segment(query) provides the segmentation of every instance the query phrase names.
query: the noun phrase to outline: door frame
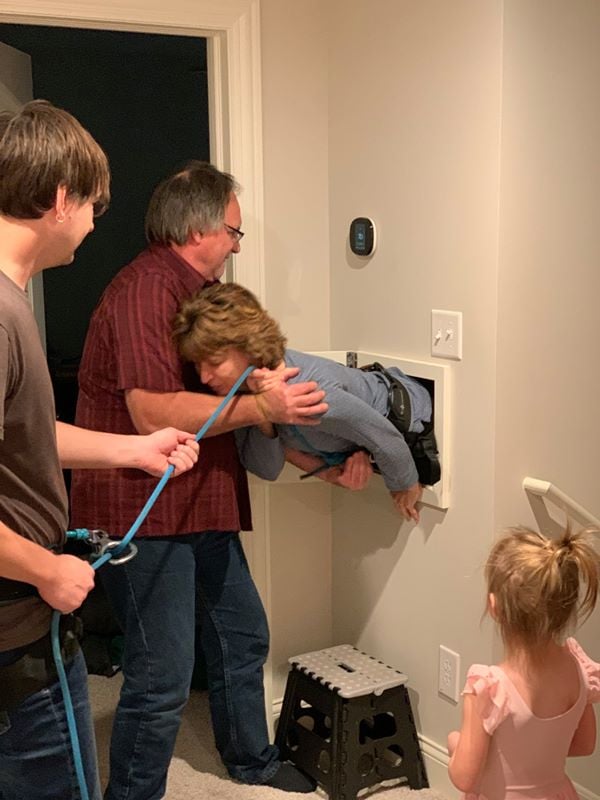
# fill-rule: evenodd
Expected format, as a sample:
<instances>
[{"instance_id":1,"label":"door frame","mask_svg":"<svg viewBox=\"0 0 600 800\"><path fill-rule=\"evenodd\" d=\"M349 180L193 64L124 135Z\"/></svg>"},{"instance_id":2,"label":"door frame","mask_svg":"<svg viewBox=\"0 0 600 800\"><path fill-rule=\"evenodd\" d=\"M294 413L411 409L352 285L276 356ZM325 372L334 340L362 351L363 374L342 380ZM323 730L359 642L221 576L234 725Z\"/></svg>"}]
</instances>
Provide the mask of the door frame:
<instances>
[{"instance_id":1,"label":"door frame","mask_svg":"<svg viewBox=\"0 0 600 800\"><path fill-rule=\"evenodd\" d=\"M0 22L207 37L210 143L212 162L220 168L231 172L242 187L244 229L248 234L241 252L234 259L231 277L249 288L264 302L265 296L263 167L260 38L260 0L173 0L169 3L159 0L22 0L0 0Z\"/></svg>"},{"instance_id":2,"label":"door frame","mask_svg":"<svg viewBox=\"0 0 600 800\"><path fill-rule=\"evenodd\" d=\"M249 288L264 302L265 296L264 239L263 148L261 87L260 22L260 0L171 0L170 4L161 0L16 0L0 0L0 22L207 37L207 46L211 161L220 168L231 172L242 187L243 226L247 234L241 252L234 257L230 277ZM270 524L268 486L253 486L253 511L256 521L254 534L243 537L246 554L269 618L270 614ZM273 709L271 660L265 666L265 698L268 711ZM268 713L268 722L272 725L272 716Z\"/></svg>"}]
</instances>

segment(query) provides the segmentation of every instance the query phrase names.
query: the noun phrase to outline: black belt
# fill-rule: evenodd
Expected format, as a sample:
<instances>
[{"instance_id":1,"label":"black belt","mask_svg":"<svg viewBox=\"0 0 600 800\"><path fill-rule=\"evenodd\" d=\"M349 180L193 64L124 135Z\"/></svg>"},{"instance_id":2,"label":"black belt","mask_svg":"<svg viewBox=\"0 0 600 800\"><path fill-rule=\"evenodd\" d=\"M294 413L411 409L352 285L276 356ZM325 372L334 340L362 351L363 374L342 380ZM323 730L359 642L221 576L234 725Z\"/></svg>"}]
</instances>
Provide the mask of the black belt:
<instances>
[{"instance_id":1,"label":"black belt","mask_svg":"<svg viewBox=\"0 0 600 800\"><path fill-rule=\"evenodd\" d=\"M32 584L3 577L0 577L0 606L12 603L27 597L38 595L38 589ZM61 542L60 544L48 545L43 548L58 554L63 553L63 546Z\"/></svg>"},{"instance_id":2,"label":"black belt","mask_svg":"<svg viewBox=\"0 0 600 800\"><path fill-rule=\"evenodd\" d=\"M19 706L26 698L55 683L58 678L52 652L51 635L49 633L40 639L23 648L17 660L7 666L0 666L0 710L9 711ZM60 630L61 654L65 665L71 661L79 650L79 638L81 630L81 621L70 614L61 617Z\"/></svg>"},{"instance_id":3,"label":"black belt","mask_svg":"<svg viewBox=\"0 0 600 800\"><path fill-rule=\"evenodd\" d=\"M38 594L37 588L31 584L5 578L0 578L0 605L9 604L21 599Z\"/></svg>"}]
</instances>

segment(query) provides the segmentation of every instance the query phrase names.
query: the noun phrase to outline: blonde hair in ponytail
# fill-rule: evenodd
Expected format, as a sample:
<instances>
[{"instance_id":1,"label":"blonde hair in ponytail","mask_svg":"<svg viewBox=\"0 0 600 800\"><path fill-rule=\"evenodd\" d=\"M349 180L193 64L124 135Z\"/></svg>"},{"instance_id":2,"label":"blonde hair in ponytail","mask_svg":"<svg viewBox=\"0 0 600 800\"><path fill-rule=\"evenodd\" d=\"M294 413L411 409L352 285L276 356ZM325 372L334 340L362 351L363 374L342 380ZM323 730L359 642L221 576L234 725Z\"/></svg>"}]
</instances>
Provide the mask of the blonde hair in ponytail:
<instances>
[{"instance_id":1,"label":"blonde hair in ponytail","mask_svg":"<svg viewBox=\"0 0 600 800\"><path fill-rule=\"evenodd\" d=\"M586 619L593 611L597 600L600 581L600 556L591 542L591 534L600 532L590 529L573 533L568 527L558 539L550 539L525 527L509 528L491 550L485 569L488 592L494 596L493 616L500 628L505 644L534 648L552 640L560 642L570 630Z\"/></svg>"}]
</instances>

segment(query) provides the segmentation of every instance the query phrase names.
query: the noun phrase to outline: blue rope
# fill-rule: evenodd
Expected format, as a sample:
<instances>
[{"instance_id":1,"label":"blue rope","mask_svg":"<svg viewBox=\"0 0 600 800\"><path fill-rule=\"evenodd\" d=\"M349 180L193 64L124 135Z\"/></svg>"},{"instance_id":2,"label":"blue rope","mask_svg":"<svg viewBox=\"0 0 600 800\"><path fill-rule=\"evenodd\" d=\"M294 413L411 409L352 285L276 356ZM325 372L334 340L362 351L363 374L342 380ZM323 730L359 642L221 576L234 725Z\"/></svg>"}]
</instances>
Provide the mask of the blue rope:
<instances>
[{"instance_id":1,"label":"blue rope","mask_svg":"<svg viewBox=\"0 0 600 800\"><path fill-rule=\"evenodd\" d=\"M85 779L82 759L73 706L61 653L60 644L59 627L61 612L54 610L51 622L51 638L53 655L63 697L76 773L82 800L90 800ZM106 552L92 564L93 570L97 569L126 548L141 526L174 471L174 465L169 465L160 479L157 485L126 535L118 546ZM194 440L199 442L238 390L248 375L253 371L254 367L250 366L245 370L197 433ZM82 540L87 539L88 529L76 529L68 532L70 538Z\"/></svg>"},{"instance_id":2,"label":"blue rope","mask_svg":"<svg viewBox=\"0 0 600 800\"><path fill-rule=\"evenodd\" d=\"M71 538L80 541L87 541L89 537L89 530L85 528L78 528L66 532L67 538Z\"/></svg>"}]
</instances>

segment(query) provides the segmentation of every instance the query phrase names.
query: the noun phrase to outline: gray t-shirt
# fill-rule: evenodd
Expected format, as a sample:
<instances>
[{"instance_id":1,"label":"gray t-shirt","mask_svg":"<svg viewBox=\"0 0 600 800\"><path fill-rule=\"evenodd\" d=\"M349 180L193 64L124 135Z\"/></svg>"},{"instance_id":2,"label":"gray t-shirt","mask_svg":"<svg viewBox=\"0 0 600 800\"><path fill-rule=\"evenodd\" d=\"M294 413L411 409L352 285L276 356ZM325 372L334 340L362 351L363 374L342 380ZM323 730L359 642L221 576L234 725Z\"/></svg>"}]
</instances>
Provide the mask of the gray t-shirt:
<instances>
[{"instance_id":1,"label":"gray t-shirt","mask_svg":"<svg viewBox=\"0 0 600 800\"><path fill-rule=\"evenodd\" d=\"M59 544L63 541L67 523L67 497L57 451L55 421L55 407L51 382L37 327L26 293L0 271L0 393L2 400L0 407L0 521L17 533L43 546ZM0 651L12 649L36 640L49 630L51 610L39 597L32 597L7 605L0 605Z\"/></svg>"}]
</instances>

